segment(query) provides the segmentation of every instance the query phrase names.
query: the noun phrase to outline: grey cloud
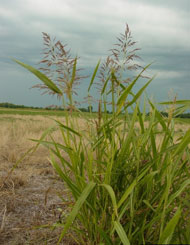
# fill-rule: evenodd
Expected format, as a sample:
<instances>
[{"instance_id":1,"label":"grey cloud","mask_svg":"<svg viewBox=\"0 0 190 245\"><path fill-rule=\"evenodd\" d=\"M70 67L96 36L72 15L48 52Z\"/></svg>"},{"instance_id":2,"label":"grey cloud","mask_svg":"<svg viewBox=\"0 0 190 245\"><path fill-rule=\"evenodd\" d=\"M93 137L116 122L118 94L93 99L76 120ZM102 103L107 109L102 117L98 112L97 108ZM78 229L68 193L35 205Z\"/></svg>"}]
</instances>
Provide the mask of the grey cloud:
<instances>
[{"instance_id":1,"label":"grey cloud","mask_svg":"<svg viewBox=\"0 0 190 245\"><path fill-rule=\"evenodd\" d=\"M74 1L70 0L63 1L59 0L54 1L55 7L48 6L51 1L47 1L47 7L44 9L40 9L42 1L33 0L8 0L0 3L0 44L1 48L0 59L1 68L0 69L1 78L0 89L0 101L5 100L5 93L11 101L10 94L10 89L12 85L14 76L18 86L22 84L23 93L29 95L28 88L32 86L36 79L27 75L27 82L24 81L27 73L11 61L11 57L19 59L34 66L41 59L42 55L43 42L41 32L48 32L53 37L55 36L66 44L71 48L73 55L77 55L81 56L80 66L86 67L87 73L95 66L99 58L103 58L109 53L108 51L114 44L119 33L124 31L126 21L128 22L138 47L142 48L139 54L143 59L145 64L155 61L150 69L152 74L158 72L161 74L150 87L151 91L160 95L160 99L167 97L167 92L162 92L163 84L166 90L173 86L177 90L181 89L180 95L186 97L188 93L190 72L189 71L190 58L189 29L189 0L169 0L151 1L145 0L141 1L134 0L126 1L122 0L114 1L110 0L100 1L78 0ZM34 91L29 93L39 103L44 101L38 92ZM11 93L11 97L16 101L21 99L21 95L16 88L14 93L18 92L17 96ZM28 103L26 96L23 95L23 104ZM160 13L172 14L170 16L159 16ZM164 80L163 78L167 71L169 74ZM143 13L144 9L152 12ZM84 83L83 89L87 86ZM82 97L80 92L78 97Z\"/></svg>"},{"instance_id":2,"label":"grey cloud","mask_svg":"<svg viewBox=\"0 0 190 245\"><path fill-rule=\"evenodd\" d=\"M179 11L180 10L184 12L189 12L190 8L190 1L188 0L166 0L168 1L164 0L155 1L147 0L143 0L143 2L144 3L149 4L147 5L159 6L168 7L166 8L174 9ZM135 0L133 1L140 4L141 2L142 4L142 1L140 0Z\"/></svg>"}]
</instances>

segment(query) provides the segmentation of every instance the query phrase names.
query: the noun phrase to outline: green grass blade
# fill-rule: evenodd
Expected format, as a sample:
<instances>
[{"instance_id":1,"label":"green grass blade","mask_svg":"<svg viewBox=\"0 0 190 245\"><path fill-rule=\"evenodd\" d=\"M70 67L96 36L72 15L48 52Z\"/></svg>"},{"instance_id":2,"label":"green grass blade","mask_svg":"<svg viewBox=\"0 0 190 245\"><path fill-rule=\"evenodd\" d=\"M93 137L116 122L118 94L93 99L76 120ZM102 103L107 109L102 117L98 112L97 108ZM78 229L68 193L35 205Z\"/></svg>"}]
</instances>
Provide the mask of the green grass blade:
<instances>
[{"instance_id":1,"label":"green grass blade","mask_svg":"<svg viewBox=\"0 0 190 245\"><path fill-rule=\"evenodd\" d=\"M180 100L176 101L175 102L173 101L161 102L158 104L165 105L169 105L173 104L182 105L186 105L190 106L190 100Z\"/></svg>"},{"instance_id":2,"label":"green grass blade","mask_svg":"<svg viewBox=\"0 0 190 245\"><path fill-rule=\"evenodd\" d=\"M179 207L178 209L173 217L168 223L166 227L161 235L160 239L159 240L159 244L169 244L171 240L176 226L178 222L181 215L181 210Z\"/></svg>"},{"instance_id":3,"label":"green grass blade","mask_svg":"<svg viewBox=\"0 0 190 245\"><path fill-rule=\"evenodd\" d=\"M74 80L75 82L76 72L77 58L77 56L74 61L73 70L72 71L72 75L70 83L70 88L72 88L73 84Z\"/></svg>"},{"instance_id":4,"label":"green grass blade","mask_svg":"<svg viewBox=\"0 0 190 245\"><path fill-rule=\"evenodd\" d=\"M67 219L66 223L62 232L60 236L58 244L60 243L65 234L72 224L72 223L76 217L81 207L84 203L89 195L96 185L97 184L93 182L89 182L86 187L83 191L78 199L75 204L68 218Z\"/></svg>"},{"instance_id":5,"label":"green grass blade","mask_svg":"<svg viewBox=\"0 0 190 245\"><path fill-rule=\"evenodd\" d=\"M143 201L153 212L157 212L156 211L148 201L149 200L143 200Z\"/></svg>"},{"instance_id":6,"label":"green grass blade","mask_svg":"<svg viewBox=\"0 0 190 245\"><path fill-rule=\"evenodd\" d=\"M65 182L70 189L70 191L74 194L72 195L76 198L75 199L80 195L80 192L77 186L71 181L70 177L69 177L65 174L64 174L62 170L55 160L52 157L51 162L52 166L54 167L56 171L59 175L61 179Z\"/></svg>"},{"instance_id":7,"label":"green grass blade","mask_svg":"<svg viewBox=\"0 0 190 245\"><path fill-rule=\"evenodd\" d=\"M151 105L152 109L155 111L155 115L165 132L168 132L168 130L167 126L165 122L165 120L161 114L156 108L150 100L148 100L150 105Z\"/></svg>"},{"instance_id":8,"label":"green grass blade","mask_svg":"<svg viewBox=\"0 0 190 245\"><path fill-rule=\"evenodd\" d=\"M102 244L103 245L107 244L105 245L113 245L113 244L110 238L104 230L103 230L99 227L97 228L101 236L101 239L105 241L107 243L101 243L98 245Z\"/></svg>"},{"instance_id":9,"label":"green grass blade","mask_svg":"<svg viewBox=\"0 0 190 245\"><path fill-rule=\"evenodd\" d=\"M137 81L141 76L141 74L152 64L150 64L146 66L140 73L133 81L129 86L125 88L125 89L119 98L117 102L117 110L116 114L118 115L120 112L127 98L133 87Z\"/></svg>"},{"instance_id":10,"label":"green grass blade","mask_svg":"<svg viewBox=\"0 0 190 245\"><path fill-rule=\"evenodd\" d=\"M110 78L110 77L109 75L105 82L101 92L101 95L103 95L107 86L108 82Z\"/></svg>"},{"instance_id":11,"label":"green grass blade","mask_svg":"<svg viewBox=\"0 0 190 245\"><path fill-rule=\"evenodd\" d=\"M132 183L127 189L123 195L118 203L117 207L120 208L120 207L124 202L133 190L136 185L141 178L146 174L150 167L149 167L143 171L138 177L138 178L135 179Z\"/></svg>"},{"instance_id":12,"label":"green grass blade","mask_svg":"<svg viewBox=\"0 0 190 245\"><path fill-rule=\"evenodd\" d=\"M115 221L114 224L115 229L118 234L121 241L123 245L130 245L130 243L126 234L121 224L117 221Z\"/></svg>"},{"instance_id":13,"label":"green grass blade","mask_svg":"<svg viewBox=\"0 0 190 245\"><path fill-rule=\"evenodd\" d=\"M41 80L49 89L56 93L60 95L62 95L62 91L45 75L38 70L29 65L23 63L15 59L13 59L14 61L28 70Z\"/></svg>"},{"instance_id":14,"label":"green grass blade","mask_svg":"<svg viewBox=\"0 0 190 245\"><path fill-rule=\"evenodd\" d=\"M154 159L156 159L157 155L157 151L156 142L155 135L152 129L151 130L150 132L151 144L153 156Z\"/></svg>"},{"instance_id":15,"label":"green grass blade","mask_svg":"<svg viewBox=\"0 0 190 245\"><path fill-rule=\"evenodd\" d=\"M143 118L141 114L141 112L138 106L138 116L139 122L141 129L142 134L144 134L144 122Z\"/></svg>"},{"instance_id":16,"label":"green grass blade","mask_svg":"<svg viewBox=\"0 0 190 245\"><path fill-rule=\"evenodd\" d=\"M82 135L80 133L69 127L61 123L60 121L55 120L53 121L57 122L60 127L69 131L75 134L76 136L77 134L80 138Z\"/></svg>"},{"instance_id":17,"label":"green grass blade","mask_svg":"<svg viewBox=\"0 0 190 245\"><path fill-rule=\"evenodd\" d=\"M126 101L127 98L131 90L135 84L139 77L137 77L123 92L119 98L117 102L117 109L116 114L118 115L120 113L123 106Z\"/></svg>"},{"instance_id":18,"label":"green grass blade","mask_svg":"<svg viewBox=\"0 0 190 245\"><path fill-rule=\"evenodd\" d=\"M99 60L97 64L91 79L91 81L88 88L88 92L89 92L91 87L93 83L98 70L101 60Z\"/></svg>"},{"instance_id":19,"label":"green grass blade","mask_svg":"<svg viewBox=\"0 0 190 245\"><path fill-rule=\"evenodd\" d=\"M114 119L112 116L111 119L110 119L103 124L98 131L98 133L100 133L114 121Z\"/></svg>"},{"instance_id":20,"label":"green grass blade","mask_svg":"<svg viewBox=\"0 0 190 245\"><path fill-rule=\"evenodd\" d=\"M184 181L175 193L171 195L168 201L168 207L170 204L171 203L175 200L176 196L177 197L181 194L188 185L190 185L190 180L189 179L185 181Z\"/></svg>"},{"instance_id":21,"label":"green grass blade","mask_svg":"<svg viewBox=\"0 0 190 245\"><path fill-rule=\"evenodd\" d=\"M137 182L136 178L132 183L127 189L120 200L118 204L118 208L120 208L120 207L124 202L133 190L137 183Z\"/></svg>"},{"instance_id":22,"label":"green grass blade","mask_svg":"<svg viewBox=\"0 0 190 245\"><path fill-rule=\"evenodd\" d=\"M153 78L150 79L137 93L134 97L132 101L128 103L126 107L125 108L129 107L130 106L136 102L137 100L142 94L146 88L152 81L155 77L154 75Z\"/></svg>"},{"instance_id":23,"label":"green grass blade","mask_svg":"<svg viewBox=\"0 0 190 245\"><path fill-rule=\"evenodd\" d=\"M115 194L112 187L110 185L106 184L101 184L101 186L103 186L108 192L112 201L113 206L116 217L118 217L117 207Z\"/></svg>"},{"instance_id":24,"label":"green grass blade","mask_svg":"<svg viewBox=\"0 0 190 245\"><path fill-rule=\"evenodd\" d=\"M43 145L49 148L52 144L53 145L63 150L68 153L70 153L74 150L72 148L64 146L64 145L57 143L56 143L49 141L45 141L41 140L29 139L34 142L38 142L38 143Z\"/></svg>"},{"instance_id":25,"label":"green grass blade","mask_svg":"<svg viewBox=\"0 0 190 245\"><path fill-rule=\"evenodd\" d=\"M190 145L190 130L188 130L180 143L174 153L175 156L184 151L184 150L188 145L189 143Z\"/></svg>"}]
</instances>

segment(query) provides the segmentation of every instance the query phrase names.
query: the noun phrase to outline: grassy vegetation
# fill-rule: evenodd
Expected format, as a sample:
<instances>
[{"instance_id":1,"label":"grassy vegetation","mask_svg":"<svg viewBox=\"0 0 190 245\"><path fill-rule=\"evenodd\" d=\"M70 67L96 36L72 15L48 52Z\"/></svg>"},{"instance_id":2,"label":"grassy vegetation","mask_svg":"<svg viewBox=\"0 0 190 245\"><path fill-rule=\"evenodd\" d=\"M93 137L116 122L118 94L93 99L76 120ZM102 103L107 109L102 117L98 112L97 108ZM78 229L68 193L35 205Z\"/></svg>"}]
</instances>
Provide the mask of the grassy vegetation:
<instances>
[{"instance_id":1,"label":"grassy vegetation","mask_svg":"<svg viewBox=\"0 0 190 245\"><path fill-rule=\"evenodd\" d=\"M53 82L50 78L50 69L46 75L38 70L19 61L15 61L27 69L40 79L43 83L40 87L62 98L64 108L72 109L66 112L64 122L60 120L54 120L54 127L44 132L40 138L32 140L37 144L35 150L41 144L50 151L49 161L66 186L67 194L61 196L62 203L70 208L70 213L65 212L63 208L57 222L47 227L62 228L58 243L60 243L69 232L76 244L168 244L172 243L183 244L190 243L189 202L190 194L189 190L190 180L190 151L189 147L190 139L190 131L187 127L176 134L176 126L173 117L178 112L175 103L169 103L168 118L163 117L151 101L147 100L150 108L149 121L146 120L146 105L140 114L140 98L146 88L153 79L149 79L141 89L134 94L133 87L143 76L144 72L150 65L146 67L128 83L125 71L134 68L140 68L136 65L129 66L136 56L132 41L131 34L127 25L124 35L119 38L117 47L102 65L98 62L91 79L88 90L89 94L92 85L93 86L98 69L100 69L100 89L99 108L97 118L93 119L84 116L82 128L81 123L81 117L76 117L72 112L75 107L72 94L74 86L78 81L77 58L72 59L69 53L60 42L55 42L53 54L47 50L45 54L48 67L53 69L57 65L59 69L58 79ZM52 44L50 38L46 33L44 37L46 48L52 50ZM109 99L112 107L112 114L108 116L107 111L107 103ZM62 138L58 141L54 134L58 130Z\"/></svg>"},{"instance_id":2,"label":"grassy vegetation","mask_svg":"<svg viewBox=\"0 0 190 245\"><path fill-rule=\"evenodd\" d=\"M64 111L54 110L50 111L52 110L39 109L35 110L37 109L16 109L0 108L0 114L4 114L19 115L36 115L53 116L63 116L65 115Z\"/></svg>"},{"instance_id":3,"label":"grassy vegetation","mask_svg":"<svg viewBox=\"0 0 190 245\"><path fill-rule=\"evenodd\" d=\"M37 109L8 109L0 108L0 115L6 115L4 114L11 115L26 115L37 116L35 115L43 116L47 116L64 117L66 114L66 112L58 110L53 110ZM97 113L93 113L85 112L84 114L83 112L83 117L93 118L97 117ZM72 112L73 116L80 117L81 115L81 113L79 112Z\"/></svg>"}]
</instances>

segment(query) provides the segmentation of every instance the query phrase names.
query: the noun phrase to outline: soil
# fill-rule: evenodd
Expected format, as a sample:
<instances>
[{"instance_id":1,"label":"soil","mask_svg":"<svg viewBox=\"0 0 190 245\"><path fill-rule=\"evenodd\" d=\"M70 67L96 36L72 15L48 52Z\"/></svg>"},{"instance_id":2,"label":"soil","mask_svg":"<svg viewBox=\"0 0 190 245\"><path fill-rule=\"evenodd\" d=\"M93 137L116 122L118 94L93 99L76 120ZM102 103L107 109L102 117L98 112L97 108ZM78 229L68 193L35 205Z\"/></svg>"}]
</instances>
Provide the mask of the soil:
<instances>
[{"instance_id":1,"label":"soil","mask_svg":"<svg viewBox=\"0 0 190 245\"><path fill-rule=\"evenodd\" d=\"M6 178L13 164L1 159L0 160L0 245L23 245L21 244L40 245L45 244L52 245L57 244L61 230L61 228L52 229L41 227L44 226L50 226L60 220L62 210L65 212L68 208L62 201L59 196L65 196L65 187L53 170L49 162L41 163L24 164L15 169L11 175ZM68 234L60 244L76 244Z\"/></svg>"}]
</instances>

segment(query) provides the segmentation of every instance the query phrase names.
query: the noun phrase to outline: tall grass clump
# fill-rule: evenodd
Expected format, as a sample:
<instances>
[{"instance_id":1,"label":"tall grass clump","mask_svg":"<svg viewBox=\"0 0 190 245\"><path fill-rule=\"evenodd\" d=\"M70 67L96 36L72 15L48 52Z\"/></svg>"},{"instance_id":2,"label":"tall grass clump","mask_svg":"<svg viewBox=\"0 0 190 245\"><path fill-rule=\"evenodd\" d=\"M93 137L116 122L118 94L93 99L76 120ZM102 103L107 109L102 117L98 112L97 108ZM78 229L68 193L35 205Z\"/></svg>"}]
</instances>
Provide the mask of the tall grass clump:
<instances>
[{"instance_id":1,"label":"tall grass clump","mask_svg":"<svg viewBox=\"0 0 190 245\"><path fill-rule=\"evenodd\" d=\"M137 82L144 77L144 73L150 65L143 68L135 62L137 55L129 28L126 26L125 33L118 38L118 42L104 63L98 62L89 84L88 97L94 83L98 83L100 93L97 118L93 119L80 112L78 117L72 115L72 111L77 110L73 98L74 87L79 80L77 65L78 58L72 58L61 42L51 43L50 35L44 34L44 39L46 43L46 57L43 62L43 73L28 65L16 60L16 62L30 71L42 81L40 88L44 88L62 98L63 106L66 110L65 123L56 120L57 128L61 133L63 142L56 142L53 137L52 130L46 131L37 143L47 146L51 154L50 162L66 185L68 192L68 197L62 197L63 203L68 204L71 210L67 215L63 212L59 221L53 227L59 226L63 228L57 243L60 243L65 234L69 232L77 244L149 244L190 243L190 205L189 201L190 169L190 153L189 149L190 135L190 130L176 135L174 116L182 110L190 102L186 101L177 108L177 103L170 102L169 115L166 119L151 101L147 99L148 106L150 110L148 118L146 105L142 111L140 100L144 91L153 79L148 78L145 84L136 93L133 88ZM130 70L137 71L142 70L136 75L128 75ZM57 72L49 77L51 66ZM108 114L108 102L111 107L111 113ZM84 122L83 128L80 123L82 117ZM46 139L47 133L51 140Z\"/></svg>"}]
</instances>

